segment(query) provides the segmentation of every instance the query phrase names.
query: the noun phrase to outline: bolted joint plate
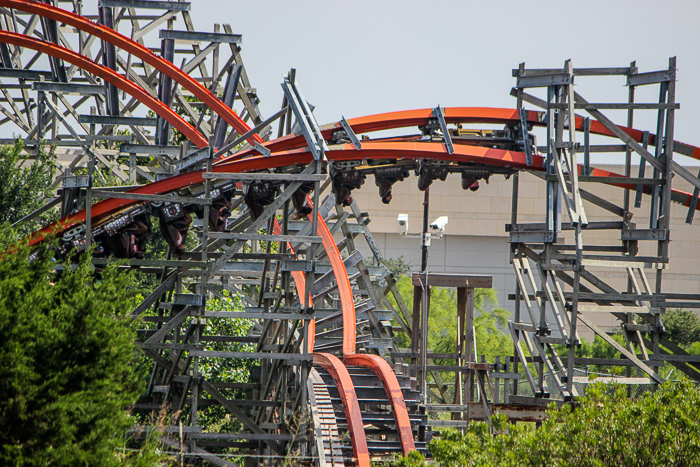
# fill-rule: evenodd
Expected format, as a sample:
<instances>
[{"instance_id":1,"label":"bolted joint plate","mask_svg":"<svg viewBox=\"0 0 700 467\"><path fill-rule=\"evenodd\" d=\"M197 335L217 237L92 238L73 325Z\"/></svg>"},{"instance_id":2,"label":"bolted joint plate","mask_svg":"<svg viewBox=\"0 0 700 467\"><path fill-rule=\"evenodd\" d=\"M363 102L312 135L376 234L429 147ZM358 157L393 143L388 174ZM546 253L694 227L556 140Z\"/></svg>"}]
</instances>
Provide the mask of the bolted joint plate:
<instances>
[{"instance_id":1,"label":"bolted joint plate","mask_svg":"<svg viewBox=\"0 0 700 467\"><path fill-rule=\"evenodd\" d=\"M554 231L514 231L509 233L509 243L550 243L554 242Z\"/></svg>"},{"instance_id":2,"label":"bolted joint plate","mask_svg":"<svg viewBox=\"0 0 700 467\"><path fill-rule=\"evenodd\" d=\"M92 185L91 181L91 177L87 175L81 176L71 176L65 177L62 181L62 188L87 188Z\"/></svg>"},{"instance_id":3,"label":"bolted joint plate","mask_svg":"<svg viewBox=\"0 0 700 467\"><path fill-rule=\"evenodd\" d=\"M284 260L280 262L280 271L283 272L299 271L306 272L312 272L314 268L313 267L313 262L305 260Z\"/></svg>"},{"instance_id":4,"label":"bolted joint plate","mask_svg":"<svg viewBox=\"0 0 700 467\"><path fill-rule=\"evenodd\" d=\"M174 294L173 305L198 306L196 307L203 306L204 302L204 297L200 294Z\"/></svg>"}]
</instances>

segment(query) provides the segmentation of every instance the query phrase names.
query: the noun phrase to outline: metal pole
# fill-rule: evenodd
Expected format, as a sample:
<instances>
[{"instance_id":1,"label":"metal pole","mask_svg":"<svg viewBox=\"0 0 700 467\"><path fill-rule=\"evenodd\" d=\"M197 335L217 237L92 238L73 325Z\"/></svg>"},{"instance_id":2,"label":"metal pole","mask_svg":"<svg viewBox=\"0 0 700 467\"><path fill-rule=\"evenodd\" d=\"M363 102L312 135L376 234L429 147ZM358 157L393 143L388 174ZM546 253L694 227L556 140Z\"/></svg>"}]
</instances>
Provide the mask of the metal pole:
<instances>
[{"instance_id":1,"label":"metal pole","mask_svg":"<svg viewBox=\"0 0 700 467\"><path fill-rule=\"evenodd\" d=\"M423 227L421 239L422 244L421 247L422 251L421 270L422 274L427 272L428 258L428 242L429 210L429 187L425 189L424 196L424 201L423 205L424 209L423 220Z\"/></svg>"}]
</instances>

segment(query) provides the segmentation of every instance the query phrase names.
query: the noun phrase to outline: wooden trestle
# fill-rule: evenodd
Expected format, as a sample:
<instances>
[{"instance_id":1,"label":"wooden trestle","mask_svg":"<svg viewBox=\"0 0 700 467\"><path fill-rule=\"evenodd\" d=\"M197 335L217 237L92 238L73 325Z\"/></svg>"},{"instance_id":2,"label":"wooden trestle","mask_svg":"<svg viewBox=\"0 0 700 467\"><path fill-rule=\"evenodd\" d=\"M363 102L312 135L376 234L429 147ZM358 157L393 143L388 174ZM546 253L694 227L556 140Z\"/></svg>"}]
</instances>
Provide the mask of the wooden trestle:
<instances>
[{"instance_id":1,"label":"wooden trestle","mask_svg":"<svg viewBox=\"0 0 700 467\"><path fill-rule=\"evenodd\" d=\"M39 230L29 241L37 244L47 232L61 233L61 255L99 243L106 255L92 259L97 268L119 256L160 284L131 314L143 318L138 343L153 364L146 392L134 408L140 412L170 411L162 442L174 450L219 465L234 465L218 449L235 447L250 465L280 464L293 455L306 465L362 464L424 447L436 431L502 412L515 421L542 421L547 403L574 401L587 381L576 373L576 366L590 364L623 365L627 374L617 382L654 385L663 382L656 370L666 361L700 382L700 361L663 337L663 312L670 308L699 308L700 296L664 293L662 278L669 256L671 201L688 207L688 223L698 207L700 180L674 160L674 153L700 160L700 149L673 140L676 59L665 70L640 74L636 67L575 69L568 60L560 70L515 69L517 109L441 108L393 112L318 126L300 88L294 69L284 80L282 110L264 120L241 58L240 37L227 25L215 25L213 34L195 30L187 2L101 0L97 17L81 17L78 1L73 12L26 0L0 0L0 19L15 32L0 32L1 122L20 131L31 154L41 142L57 145L61 174L55 182L60 194L20 223L33 219L51 206L60 205L62 221ZM371 234L369 215L352 199L352 191L374 175L383 197L413 171L422 189L458 173L466 191L496 173L513 179L512 218L507 227L515 278L515 314L507 329L514 342L514 355L485 363L473 353L474 288L491 287L491 277L423 273L414 275L414 308L408 309ZM433 353L426 343L430 290L432 286L457 288L457 348L450 354ZM574 78L582 76L619 75L627 79L629 102L622 104L591 104L574 91ZM545 216L539 224L518 222L518 172L534 173L546 185ZM603 361L575 358L579 322L616 348L622 358ZM590 152L625 152L625 174L614 174L590 166ZM237 431L202 429L202 417L214 407L223 409L243 427ZM143 246L156 217L169 246L166 259L149 258ZM620 320L626 344L620 345L590 319L593 313L609 313ZM634 112L643 109L657 112L656 134L632 129ZM595 195L595 183L611 184L625 190L622 207ZM651 196L650 226L636 226L631 212L644 196ZM211 376L212 366L231 368L245 361L246 381ZM635 88L644 85L659 85L659 103L635 103ZM627 287L620 289L607 284L598 271L611 268L628 274ZM243 306L235 311L215 309L210 303L228 292L240 297ZM367 134L397 128L418 128L418 135L372 140ZM594 241L598 230L618 230L621 243L607 246ZM629 110L626 126L616 126L603 113L610 108ZM696 186L693 195L672 189L674 173ZM635 157L654 169L652 175L630 173ZM504 130L465 131L469 124L503 124ZM108 173L131 185L111 187L98 179ZM247 326L245 335L215 331L233 323ZM593 219L585 208L592 204L608 212L606 219ZM590 135L613 137L616 145L591 145ZM657 254L640 257L640 242L654 242ZM49 56L50 71L35 71L34 65L42 54ZM546 142L537 145L532 127L546 128ZM398 348L397 332L409 335L411 348ZM568 346L568 359L557 356L554 344ZM530 87L546 89L545 100L528 93ZM156 112L156 118L143 117L142 103ZM174 30L175 18L182 18L187 30ZM456 362L452 366L434 365L437 358ZM437 419L436 413L451 413L451 419ZM544 110L523 110L526 103Z\"/></svg>"}]
</instances>

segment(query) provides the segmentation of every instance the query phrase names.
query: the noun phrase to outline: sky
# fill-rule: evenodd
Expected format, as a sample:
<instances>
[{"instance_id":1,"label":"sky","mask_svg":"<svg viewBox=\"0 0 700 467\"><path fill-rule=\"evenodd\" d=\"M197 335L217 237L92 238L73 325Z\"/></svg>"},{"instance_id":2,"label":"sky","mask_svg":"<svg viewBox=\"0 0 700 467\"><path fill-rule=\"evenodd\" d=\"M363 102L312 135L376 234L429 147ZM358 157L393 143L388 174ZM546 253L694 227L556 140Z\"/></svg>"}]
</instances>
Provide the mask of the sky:
<instances>
[{"instance_id":1,"label":"sky","mask_svg":"<svg viewBox=\"0 0 700 467\"><path fill-rule=\"evenodd\" d=\"M570 58L574 67L626 67L635 59L640 72L665 69L671 56L678 57L677 101L682 106L676 115L676 139L700 146L694 114L700 106L700 29L696 26L700 15L700 1L434 1L281 1L229 1L193 0L191 11L197 30L213 31L213 23L230 23L234 33L243 34L242 57L253 87L257 88L262 114L266 117L279 110L282 99L281 80L290 68L297 68L297 81L307 100L316 107L315 116L320 124L360 116L398 110L442 106L515 107L515 99L508 94L515 81L510 71L524 61L528 68L559 68ZM604 78L577 78L577 91L590 102L626 102L625 77ZM637 112L635 126L654 132L654 111ZM638 103L658 101L658 86L638 91ZM607 115L620 124L625 123L625 113L608 111Z\"/></svg>"}]
</instances>

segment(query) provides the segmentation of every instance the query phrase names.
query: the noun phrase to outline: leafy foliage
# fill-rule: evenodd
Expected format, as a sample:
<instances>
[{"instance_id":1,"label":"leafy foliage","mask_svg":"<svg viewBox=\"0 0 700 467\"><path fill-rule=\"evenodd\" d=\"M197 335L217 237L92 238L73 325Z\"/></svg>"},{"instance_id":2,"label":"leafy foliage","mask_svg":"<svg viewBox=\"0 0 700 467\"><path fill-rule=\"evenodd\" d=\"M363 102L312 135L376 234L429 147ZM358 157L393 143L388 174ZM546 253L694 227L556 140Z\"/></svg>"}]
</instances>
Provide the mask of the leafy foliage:
<instances>
[{"instance_id":1,"label":"leafy foliage","mask_svg":"<svg viewBox=\"0 0 700 467\"><path fill-rule=\"evenodd\" d=\"M165 418L161 417L155 429L150 429L146 434L145 440L139 445L134 443L132 439L128 439L124 440L123 445L117 449L116 454L117 461L121 466L134 467L177 466L177 459L163 451L161 447L160 440L165 427Z\"/></svg>"},{"instance_id":2,"label":"leafy foliage","mask_svg":"<svg viewBox=\"0 0 700 467\"><path fill-rule=\"evenodd\" d=\"M205 379L212 382L243 383L248 382L251 368L259 366L259 362L251 359L216 358L212 359L202 358L200 362L200 370ZM212 405L201 409L198 416L199 423L206 431L229 432L240 432L241 424L235 418L230 416L221 405ZM242 337L246 336L251 325L252 321L247 319L212 318L207 320L207 335ZM219 311L243 311L244 307L239 296L231 294L227 291L223 291L223 297L207 301L207 309ZM237 342L205 342L205 350L242 352L255 350L252 344ZM241 390L225 389L221 391L229 398L243 398Z\"/></svg>"},{"instance_id":3,"label":"leafy foliage","mask_svg":"<svg viewBox=\"0 0 700 467\"><path fill-rule=\"evenodd\" d=\"M421 467L426 466L425 459L420 452L416 451L410 451L407 455L402 457L398 459L395 465L398 467Z\"/></svg>"},{"instance_id":4,"label":"leafy foliage","mask_svg":"<svg viewBox=\"0 0 700 467\"><path fill-rule=\"evenodd\" d=\"M398 258L385 258L383 261L384 266L386 266L394 277L398 280L404 276L406 272L410 271L411 267L409 263L406 262L403 255Z\"/></svg>"},{"instance_id":5,"label":"leafy foliage","mask_svg":"<svg viewBox=\"0 0 700 467\"><path fill-rule=\"evenodd\" d=\"M674 309L672 310L667 310L662 316L664 326L666 330L666 337L672 341L684 347L686 347L700 341L700 319L697 314L690 310Z\"/></svg>"},{"instance_id":6,"label":"leafy foliage","mask_svg":"<svg viewBox=\"0 0 700 467\"><path fill-rule=\"evenodd\" d=\"M690 345L687 349L688 353L692 355L700 355L700 342L694 342L694 343Z\"/></svg>"},{"instance_id":7,"label":"leafy foliage","mask_svg":"<svg viewBox=\"0 0 700 467\"><path fill-rule=\"evenodd\" d=\"M475 318L473 322L477 357L479 361L484 358L489 362L495 362L496 357L512 356L513 350L512 340L503 330L507 325L509 314L506 310L499 308L495 291L491 289L474 289ZM452 288L432 287L428 320L427 346L435 353L452 354L457 352L458 323L457 318L457 290ZM454 398L454 387L443 384L447 381L453 381L455 377L454 371L432 371L431 375L437 387L437 400L445 402ZM403 276L397 283L398 290L408 309L413 310L413 286L410 276ZM397 334L398 347L410 348L410 337L403 332ZM449 366L454 365L454 360L446 359L435 359L435 364ZM394 297L389 296L392 306L397 307Z\"/></svg>"},{"instance_id":8,"label":"leafy foliage","mask_svg":"<svg viewBox=\"0 0 700 467\"><path fill-rule=\"evenodd\" d=\"M585 338L582 338L580 347L575 348L574 353L576 358L614 359L621 358L620 352L596 334L593 343L589 343ZM626 368L619 366L592 365L588 370L604 372L611 374L624 374ZM568 357L569 350L565 345L555 344L555 349L561 357ZM626 344L624 338L620 332L611 336L617 343L624 347Z\"/></svg>"},{"instance_id":9,"label":"leafy foliage","mask_svg":"<svg viewBox=\"0 0 700 467\"><path fill-rule=\"evenodd\" d=\"M511 339L502 331L507 325L509 314L506 310L499 308L495 290L491 289L475 289L474 306L477 313L474 319L474 324L478 356L484 355L489 362L493 362L496 356L512 355L513 348ZM431 291L431 298L428 328L428 347L439 353L455 353L457 344L457 290L449 288L433 287ZM408 307L412 310L413 302L413 287L410 277L404 276L397 283L397 287ZM408 336L402 335L401 346L408 347L410 342Z\"/></svg>"},{"instance_id":10,"label":"leafy foliage","mask_svg":"<svg viewBox=\"0 0 700 467\"><path fill-rule=\"evenodd\" d=\"M576 409L567 404L558 409L550 405L548 418L538 430L527 424L510 425L503 414L493 417L495 436L491 434L487 424L482 422L473 423L462 433L455 430L447 430L430 442L429 448L436 465L443 467L460 466L593 466L614 465L637 466L700 466L700 391L690 383L664 385L656 393L647 393L637 400L628 399L624 388L617 386L594 385ZM397 462L400 467L417 467L427 465L420 455L413 453Z\"/></svg>"},{"instance_id":11,"label":"leafy foliage","mask_svg":"<svg viewBox=\"0 0 700 467\"><path fill-rule=\"evenodd\" d=\"M56 158L52 147L48 154L43 146L41 147L35 161L31 161L28 154L23 156L24 146L22 140L17 139L13 146L0 146L0 224L7 223L14 223L42 206L45 198L54 196L49 192L56 170ZM29 225L26 233L31 231Z\"/></svg>"},{"instance_id":12,"label":"leafy foliage","mask_svg":"<svg viewBox=\"0 0 700 467\"><path fill-rule=\"evenodd\" d=\"M115 267L107 268L97 277L89 262L89 256L84 254L74 271L67 262L59 278L54 275L53 245L46 241L38 250L36 260L27 262L31 250L25 245L14 245L13 252L4 254L0 264L0 358L4 362L0 372L0 465L118 465L115 449L121 444L122 433L133 424L126 409L136 401L141 389L141 375L136 370L135 327L126 314L134 305L130 294L134 280L130 274L119 274Z\"/></svg>"}]
</instances>

